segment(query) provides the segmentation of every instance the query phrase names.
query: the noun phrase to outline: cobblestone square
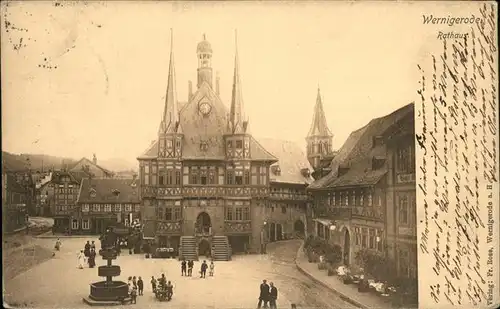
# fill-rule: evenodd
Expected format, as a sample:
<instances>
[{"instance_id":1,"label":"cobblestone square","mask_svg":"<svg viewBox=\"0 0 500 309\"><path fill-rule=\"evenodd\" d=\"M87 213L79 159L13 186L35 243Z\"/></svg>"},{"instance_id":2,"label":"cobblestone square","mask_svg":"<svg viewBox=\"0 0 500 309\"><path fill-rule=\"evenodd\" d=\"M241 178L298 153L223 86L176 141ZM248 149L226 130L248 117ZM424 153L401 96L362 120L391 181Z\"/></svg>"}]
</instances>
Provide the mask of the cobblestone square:
<instances>
[{"instance_id":1,"label":"cobblestone square","mask_svg":"<svg viewBox=\"0 0 500 309\"><path fill-rule=\"evenodd\" d=\"M130 255L124 250L121 256L112 263L121 266L122 273L116 280L127 281L128 276L141 276L145 282L145 295L138 298L137 306L152 308L166 305L154 298L149 281L152 276L158 277L163 273L175 286L173 299L167 306L179 308L252 308L256 306L261 279L273 280L266 271L269 267L269 259L254 255L235 257L233 261L216 263L215 276L204 279L200 278L197 271L201 262L195 262L194 277L181 277L179 261L172 259L147 259L142 255ZM90 283L102 280L97 275L97 268L92 269L86 268L78 270L76 255L85 239L63 239L63 249L52 259L33 268L6 282L6 289L5 293L7 301L12 304L26 304L30 307L43 308L79 308L88 307L82 301L82 297L88 296ZM279 307L289 307L289 302L284 295L280 295L278 302ZM39 241L48 248L53 241L44 239ZM98 266L106 263L100 256L97 260Z\"/></svg>"},{"instance_id":2,"label":"cobblestone square","mask_svg":"<svg viewBox=\"0 0 500 309\"><path fill-rule=\"evenodd\" d=\"M140 296L136 305L129 306L140 308L162 308L166 306L173 308L257 308L259 285L263 279L274 282L278 290L278 308L290 308L292 303L297 304L297 308L324 308L328 309L355 308L330 291L316 284L297 270L294 260L301 241L285 241L268 245L267 255L248 255L234 256L231 262L216 262L215 276L202 279L198 276L190 277L182 277L180 273L180 262L174 259L147 259L142 255L129 255L126 250L112 263L121 266L122 273L116 280L127 281L128 276L142 276L145 283L144 296ZM81 300L89 294L89 284L104 279L97 276L97 268L77 269L77 254L88 238L62 238L62 250L54 257L26 271L11 279L5 279L5 288L4 293L6 302L16 307L43 308L90 308ZM155 299L149 283L151 276L159 277L163 272L174 285L174 295L171 302L160 302ZM56 239L35 239L34 244L51 251ZM96 261L98 265L104 265L105 261L99 257ZM199 270L200 260L195 265L195 271Z\"/></svg>"}]
</instances>

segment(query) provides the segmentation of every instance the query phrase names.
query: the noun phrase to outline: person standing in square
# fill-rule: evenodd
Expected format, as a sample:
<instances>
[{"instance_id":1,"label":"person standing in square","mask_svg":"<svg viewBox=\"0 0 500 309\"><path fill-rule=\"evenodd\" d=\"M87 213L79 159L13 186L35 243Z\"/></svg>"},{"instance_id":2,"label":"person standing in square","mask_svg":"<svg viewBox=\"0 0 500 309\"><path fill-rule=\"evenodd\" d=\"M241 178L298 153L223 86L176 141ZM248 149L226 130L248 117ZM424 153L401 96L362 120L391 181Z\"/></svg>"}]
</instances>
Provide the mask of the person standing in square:
<instances>
[{"instance_id":1,"label":"person standing in square","mask_svg":"<svg viewBox=\"0 0 500 309\"><path fill-rule=\"evenodd\" d=\"M270 282L270 286L269 303L270 309L276 309L277 307L276 303L278 295L278 291L276 287L274 286L273 282Z\"/></svg>"},{"instance_id":2,"label":"person standing in square","mask_svg":"<svg viewBox=\"0 0 500 309\"><path fill-rule=\"evenodd\" d=\"M137 283L138 291L138 295L143 295L144 283L141 277L139 275Z\"/></svg>"}]
</instances>

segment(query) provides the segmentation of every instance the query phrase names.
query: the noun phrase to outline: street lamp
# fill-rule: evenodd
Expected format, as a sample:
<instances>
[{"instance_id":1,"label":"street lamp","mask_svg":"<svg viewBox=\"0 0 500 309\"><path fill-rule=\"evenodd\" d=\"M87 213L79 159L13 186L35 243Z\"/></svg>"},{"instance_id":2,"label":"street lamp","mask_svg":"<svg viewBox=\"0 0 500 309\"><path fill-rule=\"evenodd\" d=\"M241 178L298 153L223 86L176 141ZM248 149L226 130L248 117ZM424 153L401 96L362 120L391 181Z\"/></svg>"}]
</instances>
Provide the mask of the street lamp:
<instances>
[{"instance_id":1,"label":"street lamp","mask_svg":"<svg viewBox=\"0 0 500 309\"><path fill-rule=\"evenodd\" d=\"M266 252L266 244L265 240L264 231L267 225L267 221L264 221L261 230L261 254L265 254Z\"/></svg>"}]
</instances>

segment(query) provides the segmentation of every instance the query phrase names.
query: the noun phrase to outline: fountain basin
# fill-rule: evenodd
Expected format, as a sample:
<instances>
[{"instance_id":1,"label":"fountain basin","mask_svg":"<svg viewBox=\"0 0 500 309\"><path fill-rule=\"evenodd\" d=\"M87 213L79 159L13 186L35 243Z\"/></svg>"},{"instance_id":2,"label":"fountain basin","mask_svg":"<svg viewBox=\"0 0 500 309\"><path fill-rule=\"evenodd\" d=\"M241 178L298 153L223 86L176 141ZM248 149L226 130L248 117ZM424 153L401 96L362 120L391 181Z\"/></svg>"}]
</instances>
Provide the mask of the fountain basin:
<instances>
[{"instance_id":1,"label":"fountain basin","mask_svg":"<svg viewBox=\"0 0 500 309\"><path fill-rule=\"evenodd\" d=\"M121 271L120 266L114 265L110 266L99 266L98 269L98 276L101 277L116 277L120 275Z\"/></svg>"},{"instance_id":2,"label":"fountain basin","mask_svg":"<svg viewBox=\"0 0 500 309\"><path fill-rule=\"evenodd\" d=\"M109 282L103 281L98 282L90 284L90 293L89 298L95 301L118 301L123 299L128 298L128 284L124 282L120 281L113 281Z\"/></svg>"}]
</instances>

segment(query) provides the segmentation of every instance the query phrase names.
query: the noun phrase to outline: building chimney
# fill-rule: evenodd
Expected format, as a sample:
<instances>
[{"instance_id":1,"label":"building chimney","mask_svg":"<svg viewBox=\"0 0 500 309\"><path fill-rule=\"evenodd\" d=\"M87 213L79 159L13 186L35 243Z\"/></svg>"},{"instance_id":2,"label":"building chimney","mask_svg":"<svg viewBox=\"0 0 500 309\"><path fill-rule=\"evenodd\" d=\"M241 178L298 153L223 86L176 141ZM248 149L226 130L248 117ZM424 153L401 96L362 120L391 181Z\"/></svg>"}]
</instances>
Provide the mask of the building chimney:
<instances>
[{"instance_id":1,"label":"building chimney","mask_svg":"<svg viewBox=\"0 0 500 309\"><path fill-rule=\"evenodd\" d=\"M219 97L220 93L220 81L219 72L216 72L216 93Z\"/></svg>"},{"instance_id":2,"label":"building chimney","mask_svg":"<svg viewBox=\"0 0 500 309\"><path fill-rule=\"evenodd\" d=\"M192 89L192 81L188 81L188 101L192 101L191 100L193 94Z\"/></svg>"},{"instance_id":3,"label":"building chimney","mask_svg":"<svg viewBox=\"0 0 500 309\"><path fill-rule=\"evenodd\" d=\"M92 160L94 165L97 165L97 158L95 152L93 155L93 160Z\"/></svg>"}]
</instances>

